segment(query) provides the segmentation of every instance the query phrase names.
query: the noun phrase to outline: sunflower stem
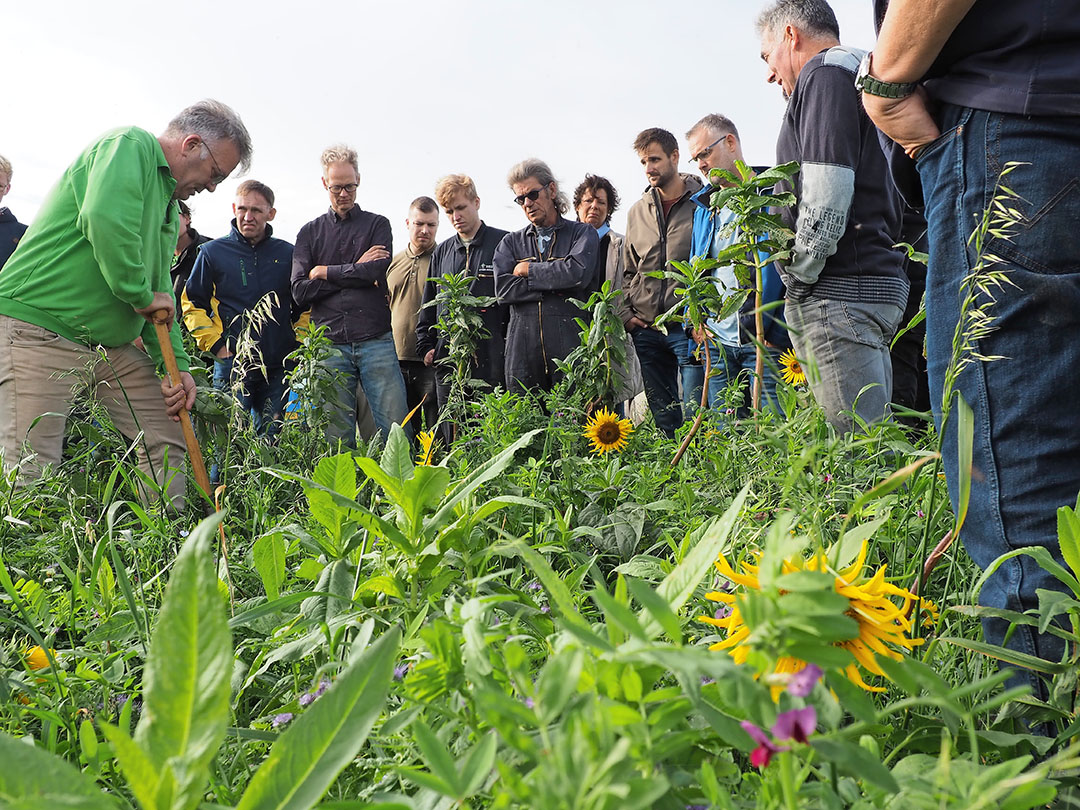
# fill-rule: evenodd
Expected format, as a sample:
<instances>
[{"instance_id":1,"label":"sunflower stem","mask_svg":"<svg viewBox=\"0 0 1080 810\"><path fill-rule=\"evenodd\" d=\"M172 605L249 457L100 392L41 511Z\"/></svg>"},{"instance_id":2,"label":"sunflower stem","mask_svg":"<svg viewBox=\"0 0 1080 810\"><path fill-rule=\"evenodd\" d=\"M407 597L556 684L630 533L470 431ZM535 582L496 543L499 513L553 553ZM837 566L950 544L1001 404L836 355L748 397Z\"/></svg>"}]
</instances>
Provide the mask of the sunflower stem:
<instances>
[{"instance_id":1,"label":"sunflower stem","mask_svg":"<svg viewBox=\"0 0 1080 810\"><path fill-rule=\"evenodd\" d=\"M706 329L706 337L704 343L704 376L702 398L697 415L691 427L670 463L671 467L677 466L693 438L696 434L703 420L705 411L708 405L709 378L711 371L711 353L708 343L708 334Z\"/></svg>"}]
</instances>

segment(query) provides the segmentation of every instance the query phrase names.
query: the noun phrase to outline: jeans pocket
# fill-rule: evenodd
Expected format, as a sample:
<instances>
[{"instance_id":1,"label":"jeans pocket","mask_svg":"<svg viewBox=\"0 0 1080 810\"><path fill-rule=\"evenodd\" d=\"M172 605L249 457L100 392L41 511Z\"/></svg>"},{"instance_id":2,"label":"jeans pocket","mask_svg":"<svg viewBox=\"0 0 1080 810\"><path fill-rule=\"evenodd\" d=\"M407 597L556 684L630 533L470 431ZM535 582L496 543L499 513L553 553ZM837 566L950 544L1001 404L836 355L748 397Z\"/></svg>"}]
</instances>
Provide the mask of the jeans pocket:
<instances>
[{"instance_id":1,"label":"jeans pocket","mask_svg":"<svg viewBox=\"0 0 1080 810\"><path fill-rule=\"evenodd\" d=\"M867 346L876 347L885 347L891 333L895 332L896 323L902 315L902 311L898 306L892 305L864 304L848 302L838 302L836 305L841 314L842 321L849 330L854 341Z\"/></svg>"},{"instance_id":2,"label":"jeans pocket","mask_svg":"<svg viewBox=\"0 0 1080 810\"><path fill-rule=\"evenodd\" d=\"M961 134L969 116L966 113L956 125L946 129L936 138L921 148L915 158L916 166L920 166L924 160L942 151L946 145L952 142L957 136Z\"/></svg>"}]
</instances>

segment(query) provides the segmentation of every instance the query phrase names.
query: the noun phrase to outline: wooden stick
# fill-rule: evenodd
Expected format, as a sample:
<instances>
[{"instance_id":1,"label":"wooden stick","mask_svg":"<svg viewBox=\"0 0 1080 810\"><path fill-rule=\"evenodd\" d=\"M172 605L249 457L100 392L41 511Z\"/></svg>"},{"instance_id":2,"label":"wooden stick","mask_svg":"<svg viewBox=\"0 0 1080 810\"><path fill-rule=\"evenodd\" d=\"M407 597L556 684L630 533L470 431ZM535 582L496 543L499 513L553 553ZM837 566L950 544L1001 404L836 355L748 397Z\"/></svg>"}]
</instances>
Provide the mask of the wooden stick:
<instances>
[{"instance_id":1,"label":"wooden stick","mask_svg":"<svg viewBox=\"0 0 1080 810\"><path fill-rule=\"evenodd\" d=\"M197 484L212 502L213 496L211 486L205 467L203 457L187 409L182 405L179 413L182 430ZM168 375L173 386L181 386L181 379L166 323L158 318L167 319L167 310L160 310L155 313L154 322L157 338Z\"/></svg>"}]
</instances>

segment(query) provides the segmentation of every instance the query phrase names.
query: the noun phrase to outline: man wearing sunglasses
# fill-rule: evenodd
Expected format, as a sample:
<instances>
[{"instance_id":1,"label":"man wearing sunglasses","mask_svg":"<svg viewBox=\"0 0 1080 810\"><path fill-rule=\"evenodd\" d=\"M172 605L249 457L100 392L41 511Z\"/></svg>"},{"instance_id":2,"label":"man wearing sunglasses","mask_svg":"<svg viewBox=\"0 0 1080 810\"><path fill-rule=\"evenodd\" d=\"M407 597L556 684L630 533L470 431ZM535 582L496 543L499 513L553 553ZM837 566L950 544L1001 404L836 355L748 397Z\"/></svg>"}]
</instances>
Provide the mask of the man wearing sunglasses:
<instances>
[{"instance_id":1,"label":"man wearing sunglasses","mask_svg":"<svg viewBox=\"0 0 1080 810\"><path fill-rule=\"evenodd\" d=\"M507 388L512 391L549 390L562 378L554 360L563 360L579 343L579 328L574 319L588 316L569 299L585 300L596 286L596 267L598 240L596 229L585 223L570 221L561 216L569 210L569 201L560 190L551 170L542 160L528 159L513 167L508 176L508 184L530 223L527 227L504 236L494 254L495 289L499 302L511 307L505 349L505 373Z\"/></svg>"},{"instance_id":2,"label":"man wearing sunglasses","mask_svg":"<svg viewBox=\"0 0 1080 810\"><path fill-rule=\"evenodd\" d=\"M402 423L406 414L406 392L394 340L386 277L391 259L391 225L386 217L362 210L355 202L359 180L357 152L346 145L334 145L322 153L323 184L329 194L330 210L302 227L295 242L291 280L293 296L300 309L311 307L311 322L316 326L325 326L336 353L325 361L328 368L338 373L334 402L329 403L331 414L326 438L355 449L358 417L358 384L362 389L384 440L394 423Z\"/></svg>"},{"instance_id":3,"label":"man wearing sunglasses","mask_svg":"<svg viewBox=\"0 0 1080 810\"><path fill-rule=\"evenodd\" d=\"M220 102L205 100L183 110L158 137L135 126L110 131L89 146L65 172L0 275L0 444L8 467L20 463L22 477L37 477L45 464L59 463L73 385L88 374L92 391L121 433L131 438L143 435L136 448L140 467L179 507L186 487L182 468L185 446L178 423L180 408L194 406L195 386L176 323L170 268L180 227L177 202L203 190L213 191L238 165L248 168L252 151L250 136L235 112ZM162 357L153 323L159 311L168 324L182 385L158 380ZM133 344L141 336L149 356Z\"/></svg>"}]
</instances>

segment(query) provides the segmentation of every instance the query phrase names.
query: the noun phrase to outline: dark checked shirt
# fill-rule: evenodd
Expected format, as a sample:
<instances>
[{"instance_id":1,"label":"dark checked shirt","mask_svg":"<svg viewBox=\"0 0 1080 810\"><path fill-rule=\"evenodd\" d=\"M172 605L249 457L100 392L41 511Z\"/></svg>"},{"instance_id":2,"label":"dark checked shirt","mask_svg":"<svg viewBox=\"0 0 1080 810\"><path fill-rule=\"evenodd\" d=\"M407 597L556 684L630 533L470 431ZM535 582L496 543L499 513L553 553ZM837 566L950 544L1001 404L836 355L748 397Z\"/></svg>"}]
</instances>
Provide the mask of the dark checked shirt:
<instances>
[{"instance_id":1,"label":"dark checked shirt","mask_svg":"<svg viewBox=\"0 0 1080 810\"><path fill-rule=\"evenodd\" d=\"M386 218L355 206L342 218L332 210L303 226L296 239L291 278L293 297L301 309L310 307L313 326L328 326L328 336L334 344L356 343L379 336L391 330L391 314L388 302L386 275L391 259L363 262L357 261L371 246L382 245L392 254L391 226ZM320 265L327 265L327 278L314 280L308 278L309 270Z\"/></svg>"}]
</instances>

